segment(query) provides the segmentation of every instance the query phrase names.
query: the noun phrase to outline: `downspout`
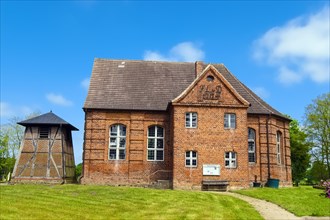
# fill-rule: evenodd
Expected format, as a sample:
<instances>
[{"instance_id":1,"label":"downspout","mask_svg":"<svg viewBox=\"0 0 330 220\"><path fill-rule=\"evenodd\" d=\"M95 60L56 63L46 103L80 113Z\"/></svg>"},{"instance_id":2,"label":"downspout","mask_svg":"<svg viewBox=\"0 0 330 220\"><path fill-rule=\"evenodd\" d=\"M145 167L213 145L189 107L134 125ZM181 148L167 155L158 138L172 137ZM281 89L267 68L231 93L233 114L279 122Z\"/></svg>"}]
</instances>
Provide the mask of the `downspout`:
<instances>
[{"instance_id":1,"label":"downspout","mask_svg":"<svg viewBox=\"0 0 330 220\"><path fill-rule=\"evenodd\" d=\"M267 149L267 162L268 174L268 178L269 180L271 176L270 171L270 154L269 139L269 122L271 115L271 113L269 113L269 114L266 121L266 133Z\"/></svg>"}]
</instances>

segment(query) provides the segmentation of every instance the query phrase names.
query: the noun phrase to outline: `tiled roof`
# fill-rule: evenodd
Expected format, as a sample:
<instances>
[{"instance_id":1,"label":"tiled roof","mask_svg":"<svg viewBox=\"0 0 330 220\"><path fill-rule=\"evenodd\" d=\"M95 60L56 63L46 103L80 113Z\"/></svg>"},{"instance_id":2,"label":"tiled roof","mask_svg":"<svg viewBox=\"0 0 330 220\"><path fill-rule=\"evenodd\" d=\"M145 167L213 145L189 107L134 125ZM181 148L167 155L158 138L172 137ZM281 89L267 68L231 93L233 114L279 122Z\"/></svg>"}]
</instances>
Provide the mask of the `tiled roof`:
<instances>
[{"instance_id":1,"label":"tiled roof","mask_svg":"<svg viewBox=\"0 0 330 220\"><path fill-rule=\"evenodd\" d=\"M138 61L121 60L95 59L88 94L84 105L84 109L106 109L129 110L156 110L165 111L169 103L183 92L195 79L195 63L183 62ZM270 106L243 84L222 64L212 64L225 78L242 97L248 101L251 105L248 109L248 113L255 114L274 114L284 118L286 117Z\"/></svg>"},{"instance_id":2,"label":"tiled roof","mask_svg":"<svg viewBox=\"0 0 330 220\"><path fill-rule=\"evenodd\" d=\"M78 129L58 116L51 112L32 118L16 123L24 126L35 125L40 125L38 126L45 125L61 125L65 127L67 127L71 130L78 130Z\"/></svg>"}]
</instances>

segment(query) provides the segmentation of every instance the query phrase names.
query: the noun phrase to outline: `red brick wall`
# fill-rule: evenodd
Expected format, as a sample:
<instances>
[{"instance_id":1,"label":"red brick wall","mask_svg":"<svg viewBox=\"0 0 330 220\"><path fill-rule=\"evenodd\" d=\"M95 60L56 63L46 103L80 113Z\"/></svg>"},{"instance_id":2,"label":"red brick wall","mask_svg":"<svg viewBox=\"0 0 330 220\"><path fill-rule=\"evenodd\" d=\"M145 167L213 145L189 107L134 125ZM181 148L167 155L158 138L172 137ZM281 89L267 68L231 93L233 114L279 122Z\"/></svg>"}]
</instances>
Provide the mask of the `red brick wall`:
<instances>
[{"instance_id":1,"label":"red brick wall","mask_svg":"<svg viewBox=\"0 0 330 220\"><path fill-rule=\"evenodd\" d=\"M271 115L268 123L269 141L270 165L270 178L280 179L280 186L292 186L291 163L290 147L289 126L289 122L279 118L272 116ZM257 181L264 183L268 180L268 170L267 147L267 135L266 131L267 121L268 116L254 115L248 115L248 127L252 128L256 130L256 150L257 154L256 163L250 163L249 168L249 177L250 181L254 181L257 175ZM281 162L279 165L277 162L276 149L276 135L277 131L280 131L282 135L281 146Z\"/></svg>"},{"instance_id":2,"label":"red brick wall","mask_svg":"<svg viewBox=\"0 0 330 220\"><path fill-rule=\"evenodd\" d=\"M215 70L210 69L197 82L180 96L166 112L86 110L85 127L85 137L83 159L83 174L82 183L110 184L119 185L146 185L158 180L173 180L173 188L200 189L203 180L226 180L230 182L230 188L247 187L252 184L256 176L258 182L264 183L268 180L267 138L266 127L268 116L262 115L247 115L248 105ZM291 166L288 121L271 116L268 123L269 136L270 166L271 178L279 178L281 186L291 185ZM150 125L158 125L165 128L164 162L152 162L147 160L147 130ZM126 126L126 160L108 160L109 129L112 124L122 124ZM248 163L248 127L256 130L256 163ZM203 176L203 164L213 164L220 165L220 176ZM197 128L185 128L185 112L196 112L198 116ZM197 151L197 167L189 168L185 166L185 151ZM236 117L236 129L224 129L224 113L234 113ZM235 152L237 156L236 160L237 168L225 168L225 152ZM277 164L276 157L276 131L282 132L281 164ZM206 79L210 75L215 77L212 81ZM221 88L220 96L216 93Z\"/></svg>"},{"instance_id":3,"label":"red brick wall","mask_svg":"<svg viewBox=\"0 0 330 220\"><path fill-rule=\"evenodd\" d=\"M165 112L152 112L98 111L86 111L85 130L84 157L82 184L92 183L101 184L126 185L145 185L153 182L157 180L170 180L172 175L170 171L172 171L172 151L170 143L170 132L169 115ZM121 124L126 126L126 156L125 160L108 160L109 132L110 126L114 124ZM163 127L165 132L164 147L164 161L158 161L156 162L147 160L147 136L148 126L157 125Z\"/></svg>"},{"instance_id":4,"label":"red brick wall","mask_svg":"<svg viewBox=\"0 0 330 220\"><path fill-rule=\"evenodd\" d=\"M200 188L202 180L228 180L232 186L248 187L248 174L247 139L246 122L247 120L246 109L238 108L195 107L175 106L173 110L174 120L173 130L175 131L173 139L173 158L174 162L173 169L173 184L174 188ZM198 112L198 124L197 128L185 128L185 112ZM191 150L197 152L198 159L196 168L191 168L185 167L185 152ZM203 164L216 164L220 165L220 176L203 176ZM236 113L237 126L236 129L224 129L224 113ZM225 152L230 151L237 152L237 168L225 168Z\"/></svg>"}]
</instances>

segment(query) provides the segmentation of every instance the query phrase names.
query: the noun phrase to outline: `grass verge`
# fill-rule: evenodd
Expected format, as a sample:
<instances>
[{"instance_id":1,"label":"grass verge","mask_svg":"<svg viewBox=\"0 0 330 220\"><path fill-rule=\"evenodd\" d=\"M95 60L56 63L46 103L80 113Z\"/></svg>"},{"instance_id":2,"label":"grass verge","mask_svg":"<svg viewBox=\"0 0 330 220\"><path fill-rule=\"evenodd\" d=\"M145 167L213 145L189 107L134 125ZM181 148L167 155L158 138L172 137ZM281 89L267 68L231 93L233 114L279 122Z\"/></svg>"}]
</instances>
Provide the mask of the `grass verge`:
<instances>
[{"instance_id":1,"label":"grass verge","mask_svg":"<svg viewBox=\"0 0 330 220\"><path fill-rule=\"evenodd\" d=\"M297 216L330 216L330 199L324 197L324 193L322 196L323 191L319 189L315 189L311 187L304 186L302 187L282 188L278 189L270 188L256 188L244 190L239 190L234 192L240 194L245 195L264 200L274 203L289 211Z\"/></svg>"},{"instance_id":2,"label":"grass verge","mask_svg":"<svg viewBox=\"0 0 330 220\"><path fill-rule=\"evenodd\" d=\"M220 195L210 193L187 191L159 190L139 188L100 186L72 185L9 185L7 186L0 186L0 219L262 219L258 212L250 205L245 202L230 196Z\"/></svg>"}]
</instances>

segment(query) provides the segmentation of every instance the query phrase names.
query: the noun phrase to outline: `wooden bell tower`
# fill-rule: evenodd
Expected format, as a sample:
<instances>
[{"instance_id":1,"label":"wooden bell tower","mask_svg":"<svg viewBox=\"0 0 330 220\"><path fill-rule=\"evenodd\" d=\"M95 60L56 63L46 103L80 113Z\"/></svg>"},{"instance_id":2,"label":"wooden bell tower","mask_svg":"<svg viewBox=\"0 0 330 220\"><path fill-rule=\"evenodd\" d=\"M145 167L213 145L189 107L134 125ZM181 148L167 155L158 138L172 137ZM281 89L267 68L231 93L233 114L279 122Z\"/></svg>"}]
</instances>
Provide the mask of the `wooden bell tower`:
<instances>
[{"instance_id":1,"label":"wooden bell tower","mask_svg":"<svg viewBox=\"0 0 330 220\"><path fill-rule=\"evenodd\" d=\"M77 131L78 129L53 113L51 112L17 123L25 127L24 137L14 170L11 182L37 182L60 183L73 182L75 175L75 166L72 136L71 131Z\"/></svg>"}]
</instances>

